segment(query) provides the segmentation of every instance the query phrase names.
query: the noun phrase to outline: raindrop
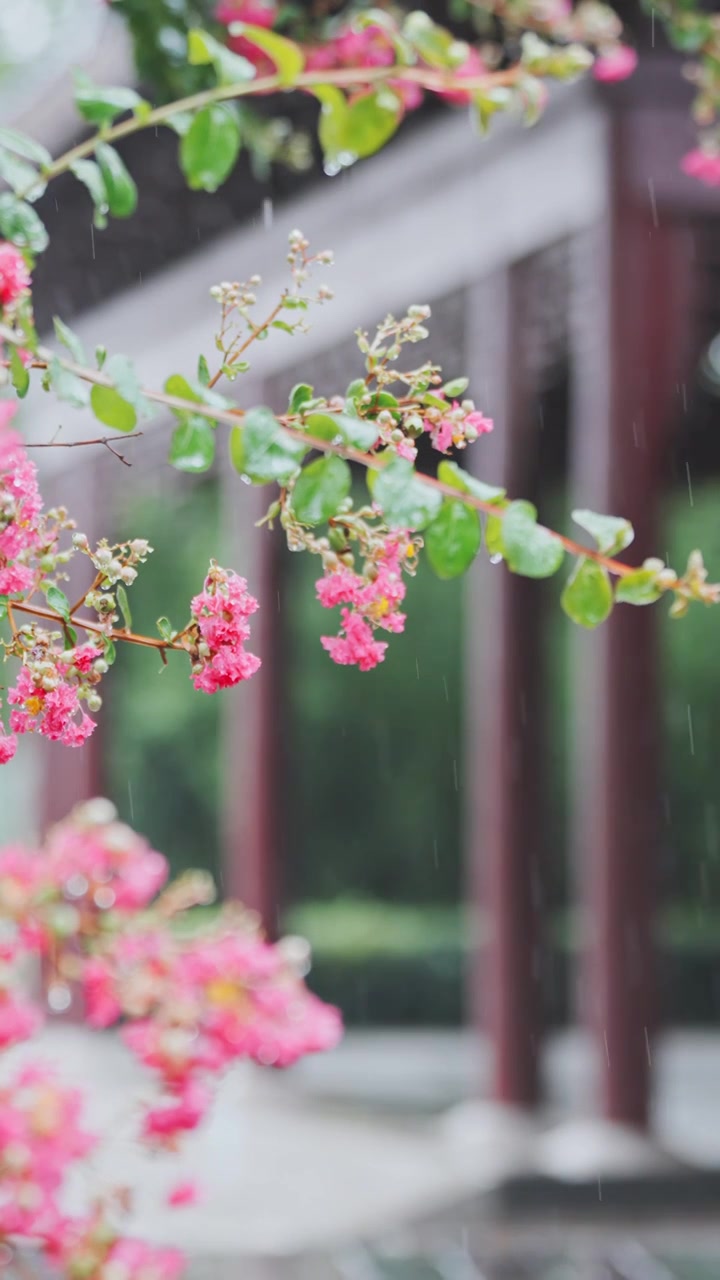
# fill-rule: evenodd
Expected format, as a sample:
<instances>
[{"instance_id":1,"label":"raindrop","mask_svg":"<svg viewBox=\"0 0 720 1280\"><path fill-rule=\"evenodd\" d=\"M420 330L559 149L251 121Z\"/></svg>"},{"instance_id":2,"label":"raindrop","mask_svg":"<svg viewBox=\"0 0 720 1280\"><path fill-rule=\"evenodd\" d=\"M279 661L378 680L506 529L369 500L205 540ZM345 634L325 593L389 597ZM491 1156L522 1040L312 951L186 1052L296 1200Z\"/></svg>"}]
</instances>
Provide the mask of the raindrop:
<instances>
[{"instance_id":1,"label":"raindrop","mask_svg":"<svg viewBox=\"0 0 720 1280\"><path fill-rule=\"evenodd\" d=\"M92 253L93 261L96 257L95 243L94 232L94 225L91 220L90 226Z\"/></svg>"},{"instance_id":2,"label":"raindrop","mask_svg":"<svg viewBox=\"0 0 720 1280\"><path fill-rule=\"evenodd\" d=\"M64 886L65 894L70 897L77 898L84 896L89 887L89 882L83 875L76 873L69 877Z\"/></svg>"},{"instance_id":3,"label":"raindrop","mask_svg":"<svg viewBox=\"0 0 720 1280\"><path fill-rule=\"evenodd\" d=\"M264 198L262 206L262 212L263 224L266 229L272 227L274 219L274 207L272 199L268 198Z\"/></svg>"},{"instance_id":4,"label":"raindrop","mask_svg":"<svg viewBox=\"0 0 720 1280\"><path fill-rule=\"evenodd\" d=\"M685 466L687 479L690 507L694 506L693 492L692 485L689 462L688 464L687 460Z\"/></svg>"},{"instance_id":5,"label":"raindrop","mask_svg":"<svg viewBox=\"0 0 720 1280\"><path fill-rule=\"evenodd\" d=\"M70 988L65 983L55 983L49 987L47 995L47 1001L49 1008L55 1012L64 1012L70 1007L72 1000Z\"/></svg>"},{"instance_id":6,"label":"raindrop","mask_svg":"<svg viewBox=\"0 0 720 1280\"><path fill-rule=\"evenodd\" d=\"M491 564L496 565L502 562L503 557L501 553L492 553L489 558Z\"/></svg>"},{"instance_id":7,"label":"raindrop","mask_svg":"<svg viewBox=\"0 0 720 1280\"><path fill-rule=\"evenodd\" d=\"M342 165L338 163L328 161L323 166L325 175L329 177L337 176L341 171Z\"/></svg>"},{"instance_id":8,"label":"raindrop","mask_svg":"<svg viewBox=\"0 0 720 1280\"><path fill-rule=\"evenodd\" d=\"M93 900L95 904L99 909L104 910L110 909L114 904L116 895L114 891L108 887L101 887L96 890L93 896Z\"/></svg>"},{"instance_id":9,"label":"raindrop","mask_svg":"<svg viewBox=\"0 0 720 1280\"><path fill-rule=\"evenodd\" d=\"M695 756L695 746L693 725L692 712L690 705L688 704L687 709L688 727L690 746L691 755Z\"/></svg>"}]
</instances>

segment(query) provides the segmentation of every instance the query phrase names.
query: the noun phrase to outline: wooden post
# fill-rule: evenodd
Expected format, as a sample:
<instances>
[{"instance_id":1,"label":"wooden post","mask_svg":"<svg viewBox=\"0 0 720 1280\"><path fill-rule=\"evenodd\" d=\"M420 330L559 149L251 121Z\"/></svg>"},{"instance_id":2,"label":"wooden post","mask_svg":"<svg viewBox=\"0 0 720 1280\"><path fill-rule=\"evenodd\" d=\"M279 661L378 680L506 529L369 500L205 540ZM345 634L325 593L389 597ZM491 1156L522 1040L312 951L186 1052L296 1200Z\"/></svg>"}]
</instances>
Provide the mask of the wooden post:
<instances>
[{"instance_id":1,"label":"wooden post","mask_svg":"<svg viewBox=\"0 0 720 1280\"><path fill-rule=\"evenodd\" d=\"M602 1110L606 1119L644 1129L648 1120L651 1038L655 1021L652 926L660 799L656 611L622 604L596 634L577 633L574 696L575 719L573 849L580 871L586 947L582 1012L596 1039L602 1082ZM573 261L573 348L572 477L573 505L630 518L637 538L625 556L634 562L663 553L658 520L666 446L666 427L678 407L677 384L683 373L683 328L687 325L688 257L685 236L659 217L651 202L631 204L624 192L621 123L615 123L611 207L603 226L577 240Z\"/></svg>"},{"instance_id":2,"label":"wooden post","mask_svg":"<svg viewBox=\"0 0 720 1280\"><path fill-rule=\"evenodd\" d=\"M279 531L255 526L269 505L268 489L245 489L236 473L225 471L222 477L231 546L227 562L247 577L249 589L261 606L251 621L251 639L246 647L261 658L262 666L252 679L224 694L223 713L225 725L222 790L224 849L223 893L239 900L258 913L268 934L278 934L278 850L282 801L280 696L281 684L280 662Z\"/></svg>"},{"instance_id":3,"label":"wooden post","mask_svg":"<svg viewBox=\"0 0 720 1280\"><path fill-rule=\"evenodd\" d=\"M469 979L473 1024L490 1037L493 1053L492 1100L525 1108L537 1102L540 1023L540 943L538 925L541 834L539 780L540 742L540 586L480 557L468 578L466 661L466 750L469 803L467 833L470 892L476 927ZM467 454L470 467L476 459L484 478L517 494L528 492L533 451L528 436L534 425L528 414L528 384L519 335L525 277L523 268L512 268L469 291L468 366L476 401L495 418L495 432Z\"/></svg>"}]
</instances>

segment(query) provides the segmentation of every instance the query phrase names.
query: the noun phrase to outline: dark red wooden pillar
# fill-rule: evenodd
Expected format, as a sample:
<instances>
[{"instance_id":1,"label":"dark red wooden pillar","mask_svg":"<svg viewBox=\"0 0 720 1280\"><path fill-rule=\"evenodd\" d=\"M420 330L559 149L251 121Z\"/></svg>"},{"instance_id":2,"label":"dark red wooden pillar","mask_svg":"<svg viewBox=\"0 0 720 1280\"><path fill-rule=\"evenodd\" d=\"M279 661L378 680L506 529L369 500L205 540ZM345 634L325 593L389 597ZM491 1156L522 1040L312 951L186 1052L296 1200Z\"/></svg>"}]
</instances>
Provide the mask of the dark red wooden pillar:
<instances>
[{"instance_id":1,"label":"dark red wooden pillar","mask_svg":"<svg viewBox=\"0 0 720 1280\"><path fill-rule=\"evenodd\" d=\"M268 934L277 934L278 894L277 874L282 805L280 704L281 700L280 637L282 619L279 586L280 531L256 526L271 501L270 488L247 488L233 471L222 475L229 540L227 563L247 578L250 592L258 599L260 608L251 621L251 639L246 647L261 658L262 666L253 678L224 695L223 713L225 726L222 789L224 841L223 891L226 896L236 898L258 913Z\"/></svg>"},{"instance_id":2,"label":"dark red wooden pillar","mask_svg":"<svg viewBox=\"0 0 720 1280\"><path fill-rule=\"evenodd\" d=\"M619 606L597 634L576 634L573 851L579 867L586 939L580 1012L596 1039L602 1083L602 1109L606 1119L643 1128L648 1124L651 1037L656 1015L652 932L661 796L659 766L660 738L656 609ZM622 124L615 125L611 202L606 223L577 242L574 253L572 464L574 505L630 518L637 538L625 556L634 562L663 553L659 516L668 425L678 410L688 316L689 259L685 237L659 218L650 199L631 202L625 193Z\"/></svg>"},{"instance_id":3,"label":"dark red wooden pillar","mask_svg":"<svg viewBox=\"0 0 720 1280\"><path fill-rule=\"evenodd\" d=\"M538 584L509 574L506 568L479 557L468 581L465 660L466 678L466 758L468 875L475 931L469 980L473 1024L490 1038L493 1056L492 1094L495 1101L529 1108L537 1101L540 1024L540 945L538 923L541 831L539 783L540 740L539 684L541 677L539 647L540 623ZM534 426L528 411L529 385L523 369L523 344L520 338L524 272L520 268L501 273L472 290L469 296L468 358L475 401L495 418L495 431L467 454L467 461L486 481L502 484L515 495L529 492L530 434Z\"/></svg>"}]
</instances>

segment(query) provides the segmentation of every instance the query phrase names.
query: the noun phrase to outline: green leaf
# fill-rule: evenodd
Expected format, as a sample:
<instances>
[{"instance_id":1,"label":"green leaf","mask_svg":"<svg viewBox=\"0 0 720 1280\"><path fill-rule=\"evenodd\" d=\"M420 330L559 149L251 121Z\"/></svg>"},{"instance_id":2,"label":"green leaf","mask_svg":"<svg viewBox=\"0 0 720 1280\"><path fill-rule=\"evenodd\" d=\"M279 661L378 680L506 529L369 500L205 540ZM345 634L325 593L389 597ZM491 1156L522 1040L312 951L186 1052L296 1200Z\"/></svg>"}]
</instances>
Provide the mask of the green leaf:
<instances>
[{"instance_id":1,"label":"green leaf","mask_svg":"<svg viewBox=\"0 0 720 1280\"><path fill-rule=\"evenodd\" d=\"M182 416L182 420L174 430L170 445L169 462L178 469L185 472L198 473L206 471L213 463L215 451L215 436L212 428L207 420L199 415L189 414Z\"/></svg>"},{"instance_id":2,"label":"green leaf","mask_svg":"<svg viewBox=\"0 0 720 1280\"><path fill-rule=\"evenodd\" d=\"M70 352L74 361L82 366L85 362L85 353L82 343L79 338L70 327L65 324L59 317L54 316L53 321L55 333L58 339Z\"/></svg>"},{"instance_id":3,"label":"green leaf","mask_svg":"<svg viewBox=\"0 0 720 1280\"><path fill-rule=\"evenodd\" d=\"M347 147L347 123L348 105L345 96L340 89L332 85L320 85L312 88L311 92L320 102L321 108L318 126L318 136L325 160L327 166L340 169L343 165L353 163L354 157L349 154Z\"/></svg>"},{"instance_id":4,"label":"green leaf","mask_svg":"<svg viewBox=\"0 0 720 1280\"><path fill-rule=\"evenodd\" d=\"M305 422L310 434L322 439L329 440L335 439L339 436L347 445L364 450L370 449L378 438L378 429L375 423L347 414L321 411L306 415Z\"/></svg>"},{"instance_id":5,"label":"green leaf","mask_svg":"<svg viewBox=\"0 0 720 1280\"><path fill-rule=\"evenodd\" d=\"M249 60L231 51L208 33L199 29L191 29L188 34L188 62L192 65L213 65L219 84L226 85L250 81L256 76L256 69ZM174 120L171 116L170 123Z\"/></svg>"},{"instance_id":6,"label":"green leaf","mask_svg":"<svg viewBox=\"0 0 720 1280\"><path fill-rule=\"evenodd\" d=\"M94 205L94 225L99 229L104 229L107 225L107 215L110 210L108 193L104 179L99 167L93 160L79 159L72 163L70 170L73 174L88 190Z\"/></svg>"},{"instance_id":7,"label":"green leaf","mask_svg":"<svg viewBox=\"0 0 720 1280\"><path fill-rule=\"evenodd\" d=\"M615 596L617 602L641 606L651 604L657 601L663 593L656 586L657 571L653 569L639 568L619 578L617 582Z\"/></svg>"},{"instance_id":8,"label":"green leaf","mask_svg":"<svg viewBox=\"0 0 720 1280\"><path fill-rule=\"evenodd\" d=\"M399 95L387 86L381 86L354 99L348 106L346 144L349 151L356 158L365 158L375 153L385 145L396 131L404 115L403 105Z\"/></svg>"},{"instance_id":9,"label":"green leaf","mask_svg":"<svg viewBox=\"0 0 720 1280\"><path fill-rule=\"evenodd\" d=\"M372 155L384 145L395 132L403 116L403 107L399 96L385 85L361 95L350 103L336 86L322 85L311 90L322 104L318 132L326 164L335 169L350 166L358 159Z\"/></svg>"},{"instance_id":10,"label":"green leaf","mask_svg":"<svg viewBox=\"0 0 720 1280\"><path fill-rule=\"evenodd\" d=\"M510 504L503 519L502 540L506 561L513 572L532 578L543 578L551 576L559 569L565 554L564 548L556 536L549 531L537 525L537 512L533 504L523 501L515 501Z\"/></svg>"},{"instance_id":11,"label":"green leaf","mask_svg":"<svg viewBox=\"0 0 720 1280\"><path fill-rule=\"evenodd\" d=\"M456 40L452 33L437 24L423 11L413 11L406 16L402 29L402 35L423 61L433 67L451 69L460 65L467 59L468 46Z\"/></svg>"},{"instance_id":12,"label":"green leaf","mask_svg":"<svg viewBox=\"0 0 720 1280\"><path fill-rule=\"evenodd\" d=\"M313 387L308 384L299 383L294 386L290 394L288 406L288 412L293 414L300 413L304 404L313 399L314 391Z\"/></svg>"},{"instance_id":13,"label":"green leaf","mask_svg":"<svg viewBox=\"0 0 720 1280\"><path fill-rule=\"evenodd\" d=\"M502 534L503 520L498 516L488 516L486 519L485 530L485 537L487 552L492 561L505 558L505 551L502 538ZM501 504L505 506L509 504Z\"/></svg>"},{"instance_id":14,"label":"green leaf","mask_svg":"<svg viewBox=\"0 0 720 1280\"><path fill-rule=\"evenodd\" d=\"M58 398L69 403L77 408L82 408L87 406L91 398L91 394L87 384L80 379L77 375L65 369L57 357L53 357L48 368L48 376L50 385Z\"/></svg>"},{"instance_id":15,"label":"green leaf","mask_svg":"<svg viewBox=\"0 0 720 1280\"><path fill-rule=\"evenodd\" d=\"M76 73L74 98L76 106L84 119L102 129L106 128L121 114L127 111L138 113L138 108L149 106L134 89L127 87L105 87L95 85L88 76L82 73Z\"/></svg>"},{"instance_id":16,"label":"green leaf","mask_svg":"<svg viewBox=\"0 0 720 1280\"><path fill-rule=\"evenodd\" d=\"M36 212L29 204L18 199L9 192L0 194L0 231L3 237L21 249L27 249L36 254L43 252L47 247L49 239L45 226Z\"/></svg>"},{"instance_id":17,"label":"green leaf","mask_svg":"<svg viewBox=\"0 0 720 1280\"><path fill-rule=\"evenodd\" d=\"M572 517L575 522L592 535L596 542L601 553L612 556L618 553L631 544L634 538L634 529L627 519L598 514L591 510L573 510Z\"/></svg>"},{"instance_id":18,"label":"green leaf","mask_svg":"<svg viewBox=\"0 0 720 1280\"><path fill-rule=\"evenodd\" d=\"M102 345L100 344L95 347L95 357L98 370L102 370L105 364L107 357L107 349Z\"/></svg>"},{"instance_id":19,"label":"green leaf","mask_svg":"<svg viewBox=\"0 0 720 1280\"><path fill-rule=\"evenodd\" d=\"M160 637L168 642L168 643L172 641L175 633L168 618L163 616L163 617L158 618L156 623Z\"/></svg>"},{"instance_id":20,"label":"green leaf","mask_svg":"<svg viewBox=\"0 0 720 1280\"><path fill-rule=\"evenodd\" d=\"M20 399L24 398L29 388L30 378L29 373L22 361L17 348L13 346L10 350L10 370L12 383Z\"/></svg>"},{"instance_id":21,"label":"green leaf","mask_svg":"<svg viewBox=\"0 0 720 1280\"><path fill-rule=\"evenodd\" d=\"M293 489L291 503L292 509L300 523L315 525L325 521L337 513L340 505L350 492L352 480L349 464L335 455L328 455L315 460L303 469Z\"/></svg>"},{"instance_id":22,"label":"green leaf","mask_svg":"<svg viewBox=\"0 0 720 1280\"><path fill-rule=\"evenodd\" d=\"M96 158L105 187L109 210L112 215L119 218L130 217L136 209L138 195L136 185L118 152L107 143L100 143L96 148Z\"/></svg>"},{"instance_id":23,"label":"green leaf","mask_svg":"<svg viewBox=\"0 0 720 1280\"><path fill-rule=\"evenodd\" d=\"M107 387L100 385L93 385L90 395L90 402L95 416L105 425L122 432L131 432L137 424L137 415L134 406L123 398L114 387Z\"/></svg>"},{"instance_id":24,"label":"green leaf","mask_svg":"<svg viewBox=\"0 0 720 1280\"><path fill-rule=\"evenodd\" d=\"M105 636L101 637L104 649L104 656L109 666L114 664L116 657L116 651L114 643L111 637Z\"/></svg>"},{"instance_id":25,"label":"green leaf","mask_svg":"<svg viewBox=\"0 0 720 1280\"><path fill-rule=\"evenodd\" d=\"M41 588L46 597L48 605L66 621L70 619L70 602L64 592L54 584L50 583L42 583Z\"/></svg>"},{"instance_id":26,"label":"green leaf","mask_svg":"<svg viewBox=\"0 0 720 1280\"><path fill-rule=\"evenodd\" d=\"M219 408L226 408L231 407L231 403L224 397L213 391L201 382L191 382L182 375L174 374L169 376L164 385L164 389L167 394L182 399Z\"/></svg>"},{"instance_id":27,"label":"green leaf","mask_svg":"<svg viewBox=\"0 0 720 1280\"><path fill-rule=\"evenodd\" d=\"M49 151L41 144L32 138L18 131L5 127L0 127L0 147L12 152L24 158L41 167L49 166L52 162L52 157Z\"/></svg>"},{"instance_id":28,"label":"green leaf","mask_svg":"<svg viewBox=\"0 0 720 1280\"><path fill-rule=\"evenodd\" d=\"M484 483L462 469L457 463L447 460L442 460L438 467L438 479L442 482L461 492L471 494L483 502L495 504L500 504L505 497L506 491L502 488Z\"/></svg>"},{"instance_id":29,"label":"green leaf","mask_svg":"<svg viewBox=\"0 0 720 1280\"><path fill-rule=\"evenodd\" d=\"M305 62L304 54L297 44L271 30L251 25L241 21L230 23L229 30L231 36L241 36L264 51L275 66L281 85L291 86L303 69Z\"/></svg>"},{"instance_id":30,"label":"green leaf","mask_svg":"<svg viewBox=\"0 0 720 1280\"><path fill-rule=\"evenodd\" d=\"M38 173L37 169L15 154L0 147L0 177L12 190L19 197L33 202L40 198L46 189L47 181Z\"/></svg>"},{"instance_id":31,"label":"green leaf","mask_svg":"<svg viewBox=\"0 0 720 1280\"><path fill-rule=\"evenodd\" d=\"M210 381L210 372L206 358L201 354L198 358L198 370L197 372L198 380L202 385L203 387L207 387Z\"/></svg>"},{"instance_id":32,"label":"green leaf","mask_svg":"<svg viewBox=\"0 0 720 1280\"><path fill-rule=\"evenodd\" d=\"M373 497L380 505L390 526L419 530L429 524L437 515L442 504L442 497L437 491L419 479L411 461L394 456L377 476L374 486Z\"/></svg>"},{"instance_id":33,"label":"green leaf","mask_svg":"<svg viewBox=\"0 0 720 1280\"><path fill-rule=\"evenodd\" d=\"M142 390L137 373L132 362L126 355L116 354L107 361L106 372L111 379L115 388L123 398L139 413L149 413L149 407L142 394Z\"/></svg>"},{"instance_id":34,"label":"green leaf","mask_svg":"<svg viewBox=\"0 0 720 1280\"><path fill-rule=\"evenodd\" d=\"M586 558L579 558L561 596L561 605L566 614L576 623L589 629L597 628L609 615L613 606L613 591L608 572L594 561Z\"/></svg>"},{"instance_id":35,"label":"green leaf","mask_svg":"<svg viewBox=\"0 0 720 1280\"><path fill-rule=\"evenodd\" d=\"M236 117L228 107L221 104L212 104L198 112L190 128L180 141L180 157L181 167L191 189L213 192L226 180L233 168L240 150L241 140L240 130Z\"/></svg>"},{"instance_id":36,"label":"green leaf","mask_svg":"<svg viewBox=\"0 0 720 1280\"><path fill-rule=\"evenodd\" d=\"M445 384L442 389L445 395L451 398L456 398L464 393L467 389L469 385L469 380L466 376L449 381Z\"/></svg>"},{"instance_id":37,"label":"green leaf","mask_svg":"<svg viewBox=\"0 0 720 1280\"><path fill-rule=\"evenodd\" d=\"M482 541L482 532L479 514L459 499L445 499L438 515L425 531L424 541L429 563L439 578L448 579L458 576L466 571L479 551Z\"/></svg>"},{"instance_id":38,"label":"green leaf","mask_svg":"<svg viewBox=\"0 0 720 1280\"><path fill-rule=\"evenodd\" d=\"M116 599L123 618L125 629L129 631L132 630L132 617L125 588L120 582L116 587Z\"/></svg>"},{"instance_id":39,"label":"green leaf","mask_svg":"<svg viewBox=\"0 0 720 1280\"><path fill-rule=\"evenodd\" d=\"M274 482L284 484L293 476L307 450L307 446L291 437L280 425L270 410L264 407L258 407L247 411L242 425L232 429L230 436L230 458L235 469L254 483L260 484Z\"/></svg>"},{"instance_id":40,"label":"green leaf","mask_svg":"<svg viewBox=\"0 0 720 1280\"><path fill-rule=\"evenodd\" d=\"M497 86L474 94L473 103L481 134L486 134L495 115L509 107L513 99L513 92L509 87Z\"/></svg>"}]
</instances>

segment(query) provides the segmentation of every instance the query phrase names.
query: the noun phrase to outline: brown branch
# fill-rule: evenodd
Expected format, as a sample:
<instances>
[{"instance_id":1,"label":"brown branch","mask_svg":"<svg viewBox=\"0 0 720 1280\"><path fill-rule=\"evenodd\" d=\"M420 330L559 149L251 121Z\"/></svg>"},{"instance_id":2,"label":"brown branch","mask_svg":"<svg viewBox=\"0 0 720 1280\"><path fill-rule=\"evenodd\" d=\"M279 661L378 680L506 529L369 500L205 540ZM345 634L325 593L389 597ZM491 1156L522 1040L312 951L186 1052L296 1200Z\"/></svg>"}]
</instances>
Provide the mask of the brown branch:
<instances>
[{"instance_id":1,"label":"brown branch","mask_svg":"<svg viewBox=\"0 0 720 1280\"><path fill-rule=\"evenodd\" d=\"M292 437L323 453L332 453L356 462L368 469L381 471L387 460L344 444L326 441L313 436L296 424L301 421L300 415L279 415L278 420ZM140 393L147 400L175 410L197 414L215 422L235 427L246 412L240 409L227 410L144 388ZM536 526L557 539L569 553L593 560L615 576L621 577L634 572L636 567L614 559L544 526ZM417 480L448 497L458 500L486 514L503 518L503 509L470 493L462 492L436 478L417 472ZM113 385L110 379L100 372L82 367L71 361L56 357L63 367L85 381L95 384L109 387ZM19 345L28 339L0 324L0 339ZM38 348L37 367L46 367L53 354Z\"/></svg>"},{"instance_id":2,"label":"brown branch","mask_svg":"<svg viewBox=\"0 0 720 1280\"><path fill-rule=\"evenodd\" d=\"M138 635L132 632L113 628L107 629L100 625L77 617L71 614L69 618L69 624L82 629L89 633L93 633L161 651L171 649L188 653L186 647L174 641ZM52 610L28 604L24 601L12 601L13 610L55 622L62 626L67 626L68 622ZM8 615L11 608L8 604Z\"/></svg>"}]
</instances>

